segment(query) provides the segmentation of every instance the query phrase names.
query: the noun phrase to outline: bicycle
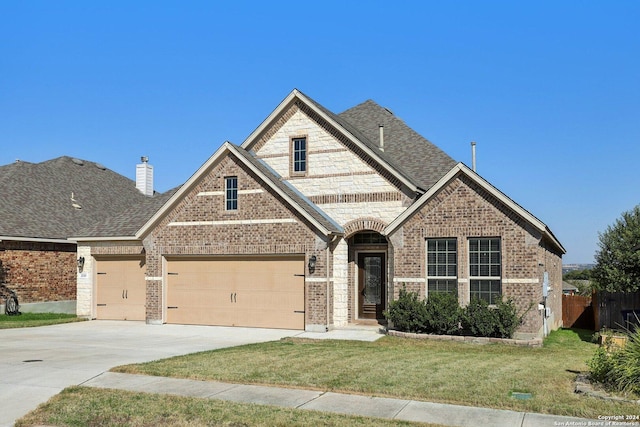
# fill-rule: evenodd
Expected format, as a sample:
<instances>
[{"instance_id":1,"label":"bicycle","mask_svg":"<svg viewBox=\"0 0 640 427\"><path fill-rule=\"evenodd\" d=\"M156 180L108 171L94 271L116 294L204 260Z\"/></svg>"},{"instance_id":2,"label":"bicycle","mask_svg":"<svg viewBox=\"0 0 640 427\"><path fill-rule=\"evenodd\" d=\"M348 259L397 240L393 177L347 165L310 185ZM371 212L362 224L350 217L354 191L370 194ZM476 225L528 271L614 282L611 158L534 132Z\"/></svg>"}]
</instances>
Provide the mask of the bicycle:
<instances>
[{"instance_id":1,"label":"bicycle","mask_svg":"<svg viewBox=\"0 0 640 427\"><path fill-rule=\"evenodd\" d=\"M5 301L5 314L10 316L15 315L20 315L18 297L14 290L9 289L5 283L0 283L0 295Z\"/></svg>"}]
</instances>

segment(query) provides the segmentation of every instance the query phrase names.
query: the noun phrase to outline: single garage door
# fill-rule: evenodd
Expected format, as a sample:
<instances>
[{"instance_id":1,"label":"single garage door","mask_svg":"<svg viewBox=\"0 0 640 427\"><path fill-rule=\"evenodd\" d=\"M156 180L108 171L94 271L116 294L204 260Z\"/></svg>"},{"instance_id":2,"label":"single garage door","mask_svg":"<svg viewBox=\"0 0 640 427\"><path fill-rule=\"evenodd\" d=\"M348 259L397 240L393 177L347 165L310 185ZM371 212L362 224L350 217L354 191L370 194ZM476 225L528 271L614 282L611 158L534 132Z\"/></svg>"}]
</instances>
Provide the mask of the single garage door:
<instances>
[{"instance_id":1,"label":"single garage door","mask_svg":"<svg viewBox=\"0 0 640 427\"><path fill-rule=\"evenodd\" d=\"M146 293L145 270L144 260L141 258L119 257L117 258L103 258L96 260L97 283L96 287L97 293L97 307L96 314L98 319L123 320L145 320L146 316L145 307Z\"/></svg>"},{"instance_id":2,"label":"single garage door","mask_svg":"<svg viewBox=\"0 0 640 427\"><path fill-rule=\"evenodd\" d=\"M290 329L304 329L304 256L247 256L240 257L192 258L168 258L166 266L167 276L167 323L279 328Z\"/></svg>"}]
</instances>

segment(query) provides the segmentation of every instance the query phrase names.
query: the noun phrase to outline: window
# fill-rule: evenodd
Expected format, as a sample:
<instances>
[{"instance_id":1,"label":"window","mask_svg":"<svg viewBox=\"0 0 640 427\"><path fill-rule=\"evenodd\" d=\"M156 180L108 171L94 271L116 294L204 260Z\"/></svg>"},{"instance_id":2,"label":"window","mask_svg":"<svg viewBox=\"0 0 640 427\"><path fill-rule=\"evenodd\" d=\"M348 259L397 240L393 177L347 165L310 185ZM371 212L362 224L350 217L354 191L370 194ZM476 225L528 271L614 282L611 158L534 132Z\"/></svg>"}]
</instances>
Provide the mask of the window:
<instances>
[{"instance_id":1,"label":"window","mask_svg":"<svg viewBox=\"0 0 640 427\"><path fill-rule=\"evenodd\" d=\"M230 177L225 177L225 206L227 211L233 210L237 210L238 206L238 181L237 176L232 176Z\"/></svg>"},{"instance_id":2,"label":"window","mask_svg":"<svg viewBox=\"0 0 640 427\"><path fill-rule=\"evenodd\" d=\"M385 237L379 233L375 232L361 232L353 236L353 244L387 244L387 241Z\"/></svg>"},{"instance_id":3,"label":"window","mask_svg":"<svg viewBox=\"0 0 640 427\"><path fill-rule=\"evenodd\" d=\"M427 239L427 295L433 292L448 292L452 293L457 297L458 288L457 279L457 243L456 239Z\"/></svg>"},{"instance_id":4,"label":"window","mask_svg":"<svg viewBox=\"0 0 640 427\"><path fill-rule=\"evenodd\" d=\"M469 240L470 283L470 291L471 297L475 297L483 299L490 304L495 304L498 298L501 294L501 244L499 238L474 238Z\"/></svg>"},{"instance_id":5,"label":"window","mask_svg":"<svg viewBox=\"0 0 640 427\"><path fill-rule=\"evenodd\" d=\"M292 138L292 174L298 175L302 175L306 174L307 168L307 144L306 137L298 137L296 138Z\"/></svg>"}]
</instances>

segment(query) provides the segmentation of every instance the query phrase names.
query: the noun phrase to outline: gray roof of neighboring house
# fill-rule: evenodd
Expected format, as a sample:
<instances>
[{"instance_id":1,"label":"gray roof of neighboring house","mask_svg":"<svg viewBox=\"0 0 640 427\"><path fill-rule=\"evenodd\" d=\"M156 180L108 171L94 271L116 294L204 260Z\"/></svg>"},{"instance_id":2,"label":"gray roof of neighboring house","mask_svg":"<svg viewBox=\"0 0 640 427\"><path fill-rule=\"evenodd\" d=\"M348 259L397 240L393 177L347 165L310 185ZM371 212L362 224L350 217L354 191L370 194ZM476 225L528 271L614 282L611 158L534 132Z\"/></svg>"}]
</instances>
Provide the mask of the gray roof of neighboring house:
<instances>
[{"instance_id":1,"label":"gray roof of neighboring house","mask_svg":"<svg viewBox=\"0 0 640 427\"><path fill-rule=\"evenodd\" d=\"M458 163L440 149L405 124L405 122L386 109L371 100L368 100L337 115L360 132L366 138L358 137L365 143L376 149L379 147L379 125L384 125L384 156L391 159L391 165L411 179L419 187L427 189L434 185L439 179Z\"/></svg>"},{"instance_id":2,"label":"gray roof of neighboring house","mask_svg":"<svg viewBox=\"0 0 640 427\"><path fill-rule=\"evenodd\" d=\"M0 167L0 193L2 197L0 204L0 236L15 238L58 240L72 236L80 230L94 225L132 206L144 203L155 197L146 197L136 189L135 182L94 162L64 156L40 163L18 162Z\"/></svg>"},{"instance_id":3,"label":"gray roof of neighboring house","mask_svg":"<svg viewBox=\"0 0 640 427\"><path fill-rule=\"evenodd\" d=\"M138 230L163 206L180 187L177 187L164 193L155 195L154 197L146 197L142 200L128 207L116 214L106 218L102 221L96 222L90 226L82 229L72 236L77 238L98 236L105 237L130 237L135 235Z\"/></svg>"}]
</instances>

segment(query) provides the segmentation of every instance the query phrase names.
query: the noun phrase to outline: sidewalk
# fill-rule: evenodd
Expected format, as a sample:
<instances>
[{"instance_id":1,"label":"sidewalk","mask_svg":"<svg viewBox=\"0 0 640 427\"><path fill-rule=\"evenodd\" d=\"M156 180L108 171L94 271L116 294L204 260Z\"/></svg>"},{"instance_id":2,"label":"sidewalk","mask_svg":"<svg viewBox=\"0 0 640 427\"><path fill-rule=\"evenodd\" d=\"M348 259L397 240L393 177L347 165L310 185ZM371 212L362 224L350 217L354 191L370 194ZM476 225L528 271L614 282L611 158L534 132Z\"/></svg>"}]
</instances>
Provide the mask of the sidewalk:
<instances>
[{"instance_id":1,"label":"sidewalk","mask_svg":"<svg viewBox=\"0 0 640 427\"><path fill-rule=\"evenodd\" d=\"M170 394L191 397L216 399L244 403L250 403L364 416L465 427L485 426L502 427L512 427L516 426L529 427L587 425L590 420L578 418L482 408L399 399L395 399L276 387L234 384L210 381L203 381L105 372L79 385L91 387L118 389L139 392Z\"/></svg>"}]
</instances>

